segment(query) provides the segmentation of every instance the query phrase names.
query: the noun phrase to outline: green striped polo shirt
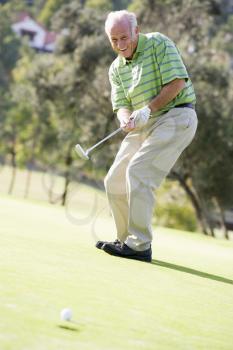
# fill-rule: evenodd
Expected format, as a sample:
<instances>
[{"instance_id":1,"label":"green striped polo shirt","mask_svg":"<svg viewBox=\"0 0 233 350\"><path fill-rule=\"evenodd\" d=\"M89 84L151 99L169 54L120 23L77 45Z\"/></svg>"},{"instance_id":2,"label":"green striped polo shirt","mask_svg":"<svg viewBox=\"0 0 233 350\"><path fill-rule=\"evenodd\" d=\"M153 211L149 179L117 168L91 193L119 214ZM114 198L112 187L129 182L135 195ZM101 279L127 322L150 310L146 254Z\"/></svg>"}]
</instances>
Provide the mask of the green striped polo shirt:
<instances>
[{"instance_id":1,"label":"green striped polo shirt","mask_svg":"<svg viewBox=\"0 0 233 350\"><path fill-rule=\"evenodd\" d=\"M187 103L195 104L196 100L193 86L180 54L174 43L168 37L158 32L145 34L140 33L139 36L137 48L131 61L127 61L124 57L119 56L114 60L109 69L109 78L111 85L111 97L114 113L120 108L126 108L131 110L135 110L141 108L149 103L153 98L159 94L163 86L176 78L185 79L185 88L170 102L164 107L152 115L157 116L171 109L176 105Z\"/></svg>"}]
</instances>

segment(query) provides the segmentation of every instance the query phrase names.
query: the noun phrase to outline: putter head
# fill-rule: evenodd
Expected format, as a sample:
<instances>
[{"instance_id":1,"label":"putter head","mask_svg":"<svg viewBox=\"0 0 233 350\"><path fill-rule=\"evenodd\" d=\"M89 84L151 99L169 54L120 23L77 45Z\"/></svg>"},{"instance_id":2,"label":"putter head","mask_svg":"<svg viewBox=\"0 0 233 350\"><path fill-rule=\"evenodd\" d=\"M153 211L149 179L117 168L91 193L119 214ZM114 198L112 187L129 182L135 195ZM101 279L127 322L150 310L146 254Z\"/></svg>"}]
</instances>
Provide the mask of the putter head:
<instances>
[{"instance_id":1,"label":"putter head","mask_svg":"<svg viewBox=\"0 0 233 350\"><path fill-rule=\"evenodd\" d=\"M82 148L80 144L78 144L75 146L75 150L80 157L81 158L85 160L89 160L89 156L88 156L87 152L85 152L83 148Z\"/></svg>"}]
</instances>

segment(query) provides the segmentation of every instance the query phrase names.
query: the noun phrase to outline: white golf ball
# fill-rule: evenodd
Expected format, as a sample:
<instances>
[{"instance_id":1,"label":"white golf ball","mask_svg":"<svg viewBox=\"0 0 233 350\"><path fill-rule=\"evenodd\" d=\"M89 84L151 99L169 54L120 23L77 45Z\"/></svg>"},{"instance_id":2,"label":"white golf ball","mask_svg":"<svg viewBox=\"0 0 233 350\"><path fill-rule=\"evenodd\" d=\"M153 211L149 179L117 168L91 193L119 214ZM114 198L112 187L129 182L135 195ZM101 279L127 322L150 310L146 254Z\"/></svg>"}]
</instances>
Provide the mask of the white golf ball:
<instances>
[{"instance_id":1,"label":"white golf ball","mask_svg":"<svg viewBox=\"0 0 233 350\"><path fill-rule=\"evenodd\" d=\"M66 308L62 310L60 314L60 317L62 321L70 321L72 317L72 313L71 309L67 308Z\"/></svg>"}]
</instances>

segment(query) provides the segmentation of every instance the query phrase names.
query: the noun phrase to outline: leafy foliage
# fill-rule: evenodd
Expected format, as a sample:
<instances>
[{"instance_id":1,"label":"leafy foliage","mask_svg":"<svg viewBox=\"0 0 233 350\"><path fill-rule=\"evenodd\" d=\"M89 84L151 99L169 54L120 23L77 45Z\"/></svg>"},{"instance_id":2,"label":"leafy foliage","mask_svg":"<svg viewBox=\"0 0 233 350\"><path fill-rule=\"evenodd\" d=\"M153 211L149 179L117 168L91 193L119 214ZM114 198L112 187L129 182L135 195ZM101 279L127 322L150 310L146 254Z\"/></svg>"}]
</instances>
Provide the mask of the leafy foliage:
<instances>
[{"instance_id":1,"label":"leafy foliage","mask_svg":"<svg viewBox=\"0 0 233 350\"><path fill-rule=\"evenodd\" d=\"M66 192L70 179L76 177L80 169L89 176L98 168L93 177L101 177L110 164L116 151L118 138L108 147L103 147L93 160L94 167L89 163L85 164L74 155L73 147L78 142L87 147L96 142L117 126L110 104L110 86L108 80L108 68L114 56L104 32L104 24L106 12L127 7L137 12L142 32L161 31L175 41L182 54L191 76L197 95L197 112L199 119L199 126L195 140L183 155L180 161L174 169L171 176L178 180L190 199L204 233L214 230L208 213L217 208L223 209L232 207L233 175L233 126L232 115L233 111L232 60L232 18L227 1L223 3L217 0L162 0L107 1L103 0L71 1L56 0L42 1L37 0L31 10L35 15L52 29L60 33L55 54L34 54L31 50L19 49L19 42L10 29L11 18L14 14L13 9L22 10L23 6L14 1L10 4L1 5L0 18L0 90L1 94L0 109L1 137L3 142L0 149L0 153L6 160L9 155L17 165L24 166L32 163L38 167L51 167L66 176ZM182 212L186 211L185 217L193 218L187 206L175 208L171 203L169 218L179 217L183 221ZM194 227L192 219L187 225Z\"/></svg>"}]
</instances>

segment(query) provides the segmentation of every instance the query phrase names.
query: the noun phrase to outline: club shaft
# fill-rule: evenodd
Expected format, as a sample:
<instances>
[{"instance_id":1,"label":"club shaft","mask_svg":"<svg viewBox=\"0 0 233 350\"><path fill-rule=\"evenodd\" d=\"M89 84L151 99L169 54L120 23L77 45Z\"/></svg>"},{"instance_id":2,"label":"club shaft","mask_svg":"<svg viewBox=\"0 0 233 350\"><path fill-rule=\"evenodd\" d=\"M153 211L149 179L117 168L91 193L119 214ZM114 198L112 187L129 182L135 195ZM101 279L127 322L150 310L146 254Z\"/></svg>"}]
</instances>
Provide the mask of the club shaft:
<instances>
[{"instance_id":1,"label":"club shaft","mask_svg":"<svg viewBox=\"0 0 233 350\"><path fill-rule=\"evenodd\" d=\"M118 133L122 130L122 128L118 128L118 129L114 131L103 139L88 149L87 149L86 153L88 154L94 149L103 143L110 138Z\"/></svg>"}]
</instances>

